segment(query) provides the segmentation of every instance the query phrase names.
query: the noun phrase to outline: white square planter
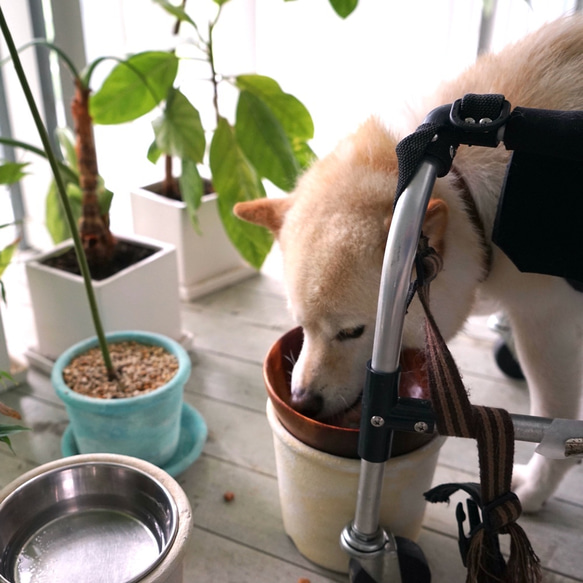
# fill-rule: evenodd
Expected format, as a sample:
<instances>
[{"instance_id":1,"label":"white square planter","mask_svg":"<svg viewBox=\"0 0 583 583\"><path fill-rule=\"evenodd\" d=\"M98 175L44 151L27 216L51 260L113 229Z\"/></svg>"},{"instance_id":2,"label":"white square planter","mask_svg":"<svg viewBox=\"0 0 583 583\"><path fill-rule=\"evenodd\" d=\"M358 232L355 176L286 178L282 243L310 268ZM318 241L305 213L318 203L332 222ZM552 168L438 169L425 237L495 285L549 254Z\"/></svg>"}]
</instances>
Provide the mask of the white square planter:
<instances>
[{"instance_id":1,"label":"white square planter","mask_svg":"<svg viewBox=\"0 0 583 583\"><path fill-rule=\"evenodd\" d=\"M122 330L141 330L159 333L185 344L189 341L181 331L176 252L172 245L137 237L119 237L123 240L136 242L155 249L154 253L145 259L104 280L94 282L95 295L105 331L110 332ZM37 336L37 345L31 348L28 356L32 363L42 367L49 366L63 351L81 340L95 335L94 328L81 276L72 274L41 264L47 257L56 255L72 245L67 240L50 252L38 256L26 263L26 269Z\"/></svg>"},{"instance_id":2,"label":"white square planter","mask_svg":"<svg viewBox=\"0 0 583 583\"><path fill-rule=\"evenodd\" d=\"M189 301L255 275L257 271L244 262L231 243L226 235L218 214L216 194L204 196L198 215L202 234L196 233L191 223L185 203L164 197L146 189L137 189L131 193L132 214L135 233L172 244L176 247L180 296L184 301Z\"/></svg>"}]
</instances>

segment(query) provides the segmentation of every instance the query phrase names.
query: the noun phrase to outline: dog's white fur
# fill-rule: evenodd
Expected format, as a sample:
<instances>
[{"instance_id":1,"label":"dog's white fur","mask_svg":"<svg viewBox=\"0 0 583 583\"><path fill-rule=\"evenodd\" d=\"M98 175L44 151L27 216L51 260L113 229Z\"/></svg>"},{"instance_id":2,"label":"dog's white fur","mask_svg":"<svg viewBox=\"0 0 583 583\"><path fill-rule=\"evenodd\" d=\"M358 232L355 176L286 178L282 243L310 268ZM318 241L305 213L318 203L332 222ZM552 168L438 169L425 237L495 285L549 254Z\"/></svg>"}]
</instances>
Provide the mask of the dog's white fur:
<instances>
[{"instance_id":1,"label":"dog's white fur","mask_svg":"<svg viewBox=\"0 0 583 583\"><path fill-rule=\"evenodd\" d=\"M283 253L284 273L291 312L304 331L304 344L292 375L292 396L301 407L311 398L321 419L344 410L357 400L363 386L365 365L371 354L381 266L397 179L395 145L405 134L413 132L432 108L452 102L468 93L501 93L515 106L551 109L583 109L583 18L570 17L551 23L497 54L483 56L457 79L443 84L413 115L403 135L394 135L373 117L354 134L340 143L337 149L306 172L289 198L246 202L235 207L238 217L269 227L276 235ZM444 267L431 288L432 311L446 340L458 332L479 298L494 301L497 309L503 309L510 319L519 359L531 393L531 415L571 419L579 414L582 377L581 362L583 297L560 278L519 272L502 252L493 246L493 263L488 277L482 283L483 257L479 235L470 220L452 175L437 180L423 228L433 246L443 254ZM454 163L468 185L489 236L509 155L505 149L471 148L461 146ZM514 487L526 511L537 511L556 488L571 462L550 460L535 454L527 465L515 468ZM405 318L404 346L423 346L423 315L416 299Z\"/></svg>"}]
</instances>

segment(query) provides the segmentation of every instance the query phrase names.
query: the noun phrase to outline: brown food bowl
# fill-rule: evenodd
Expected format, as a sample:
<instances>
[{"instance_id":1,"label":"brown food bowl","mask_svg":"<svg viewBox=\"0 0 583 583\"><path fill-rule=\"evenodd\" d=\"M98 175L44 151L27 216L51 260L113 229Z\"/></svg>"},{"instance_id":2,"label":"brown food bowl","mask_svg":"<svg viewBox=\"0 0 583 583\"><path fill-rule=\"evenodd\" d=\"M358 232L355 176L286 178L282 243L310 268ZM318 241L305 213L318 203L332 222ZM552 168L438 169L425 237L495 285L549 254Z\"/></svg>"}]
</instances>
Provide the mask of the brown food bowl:
<instances>
[{"instance_id":1,"label":"brown food bowl","mask_svg":"<svg viewBox=\"0 0 583 583\"><path fill-rule=\"evenodd\" d=\"M299 355L303 341L303 332L300 326L285 334L273 344L264 362L263 373L268 394L281 423L291 434L304 443L318 450L342 457L358 458L358 450L359 429L336 426L309 418L294 410L290 404L291 392L290 383L293 364ZM399 395L403 397L428 398L427 379L422 351L406 349L402 353L400 362L401 368ZM420 447L432 439L433 435L396 431L393 438L392 453L393 457L407 453Z\"/></svg>"}]
</instances>

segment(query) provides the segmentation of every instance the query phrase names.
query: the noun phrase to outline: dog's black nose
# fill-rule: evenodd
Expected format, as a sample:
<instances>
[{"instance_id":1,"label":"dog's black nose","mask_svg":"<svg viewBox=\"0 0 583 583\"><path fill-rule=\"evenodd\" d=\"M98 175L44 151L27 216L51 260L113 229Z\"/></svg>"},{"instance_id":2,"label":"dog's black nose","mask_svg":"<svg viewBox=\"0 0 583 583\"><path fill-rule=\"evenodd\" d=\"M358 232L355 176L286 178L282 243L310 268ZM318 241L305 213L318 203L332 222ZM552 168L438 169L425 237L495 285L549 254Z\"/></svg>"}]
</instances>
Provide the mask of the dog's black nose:
<instances>
[{"instance_id":1,"label":"dog's black nose","mask_svg":"<svg viewBox=\"0 0 583 583\"><path fill-rule=\"evenodd\" d=\"M321 395L307 389L300 389L300 390L292 394L291 401L291 406L300 413L308 417L315 417L323 410L323 399Z\"/></svg>"}]
</instances>

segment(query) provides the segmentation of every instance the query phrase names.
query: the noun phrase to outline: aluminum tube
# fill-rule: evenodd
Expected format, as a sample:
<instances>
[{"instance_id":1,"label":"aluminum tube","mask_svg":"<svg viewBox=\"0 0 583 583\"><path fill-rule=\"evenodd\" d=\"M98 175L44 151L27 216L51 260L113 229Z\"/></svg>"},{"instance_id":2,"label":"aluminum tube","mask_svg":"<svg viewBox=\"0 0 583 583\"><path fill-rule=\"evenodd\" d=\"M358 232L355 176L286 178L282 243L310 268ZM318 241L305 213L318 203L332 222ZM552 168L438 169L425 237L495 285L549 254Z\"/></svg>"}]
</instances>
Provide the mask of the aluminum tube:
<instances>
[{"instance_id":1,"label":"aluminum tube","mask_svg":"<svg viewBox=\"0 0 583 583\"><path fill-rule=\"evenodd\" d=\"M411 278L411 273L420 235L422 223L437 173L435 165L428 161L422 161L415 175L398 200L390 227L384 258L380 286L373 352L371 364L375 372L394 372L398 368L407 295ZM384 472L384 463L373 463L362 460L357 503L353 526L358 533L367 537L373 537L378 531L380 519L380 505Z\"/></svg>"},{"instance_id":2,"label":"aluminum tube","mask_svg":"<svg viewBox=\"0 0 583 583\"><path fill-rule=\"evenodd\" d=\"M425 159L420 165L416 174L398 200L391 224L384 259L380 287L372 360L371 365L375 372L392 372L398 369L407 296L411 278L411 274L425 213L437 173L436 165Z\"/></svg>"},{"instance_id":3,"label":"aluminum tube","mask_svg":"<svg viewBox=\"0 0 583 583\"><path fill-rule=\"evenodd\" d=\"M541 442L544 436L545 432L550 426L553 420L554 419L539 417L525 415L511 414L514 428L515 440L528 442L539 443Z\"/></svg>"},{"instance_id":4,"label":"aluminum tube","mask_svg":"<svg viewBox=\"0 0 583 583\"><path fill-rule=\"evenodd\" d=\"M384 463L372 463L362 459L361 464L357 497L355 517L353 523L353 529L358 536L367 539L372 539L378 532L380 520L380 511L383 477L384 479Z\"/></svg>"}]
</instances>

